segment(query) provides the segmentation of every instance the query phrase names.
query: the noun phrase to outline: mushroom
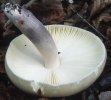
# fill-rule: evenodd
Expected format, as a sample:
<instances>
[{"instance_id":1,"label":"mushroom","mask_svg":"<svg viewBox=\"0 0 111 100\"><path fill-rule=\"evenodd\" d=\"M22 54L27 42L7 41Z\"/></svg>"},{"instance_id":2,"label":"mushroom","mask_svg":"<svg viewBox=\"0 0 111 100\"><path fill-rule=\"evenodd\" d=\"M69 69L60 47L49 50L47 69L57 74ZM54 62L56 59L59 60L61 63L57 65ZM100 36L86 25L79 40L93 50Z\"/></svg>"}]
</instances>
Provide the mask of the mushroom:
<instances>
[{"instance_id":1,"label":"mushroom","mask_svg":"<svg viewBox=\"0 0 111 100\"><path fill-rule=\"evenodd\" d=\"M106 60L106 56L107 56L105 47L101 40L96 36L90 32L79 28L70 26L62 25L47 25L45 28L42 24L32 13L24 8L23 8L16 4L15 5L8 3L7 3L4 8L4 12L6 15L15 25L23 34L15 38L10 44L7 51L5 59L5 68L8 75L12 82L19 88L29 93L35 94L48 97L54 97L67 96L72 95L79 92L88 87L99 77L103 70L105 65Z\"/></svg>"}]
</instances>

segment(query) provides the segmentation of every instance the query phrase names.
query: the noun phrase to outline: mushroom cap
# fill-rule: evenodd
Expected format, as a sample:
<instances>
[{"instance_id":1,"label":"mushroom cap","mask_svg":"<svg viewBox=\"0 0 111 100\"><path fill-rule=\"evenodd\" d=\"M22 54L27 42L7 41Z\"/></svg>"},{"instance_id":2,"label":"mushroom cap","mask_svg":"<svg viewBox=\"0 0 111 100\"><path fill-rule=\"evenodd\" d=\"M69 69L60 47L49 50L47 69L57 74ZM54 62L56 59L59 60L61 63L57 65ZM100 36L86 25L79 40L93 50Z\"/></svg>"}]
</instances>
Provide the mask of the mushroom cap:
<instances>
[{"instance_id":1,"label":"mushroom cap","mask_svg":"<svg viewBox=\"0 0 111 100\"><path fill-rule=\"evenodd\" d=\"M13 83L19 88L29 93L35 94L48 97L54 97L67 96L72 95L81 91L89 86L99 77L102 72L105 65L106 59L107 56L105 47L101 40L96 36L90 32L79 28L70 26L62 25L48 25L46 27L52 36L54 40L58 50L58 52L60 59L60 66L56 68L52 69L48 69L44 67L44 64L41 56L39 52L29 39L24 35L23 34L14 39L10 44L6 54L5 63L6 72Z\"/></svg>"}]
</instances>

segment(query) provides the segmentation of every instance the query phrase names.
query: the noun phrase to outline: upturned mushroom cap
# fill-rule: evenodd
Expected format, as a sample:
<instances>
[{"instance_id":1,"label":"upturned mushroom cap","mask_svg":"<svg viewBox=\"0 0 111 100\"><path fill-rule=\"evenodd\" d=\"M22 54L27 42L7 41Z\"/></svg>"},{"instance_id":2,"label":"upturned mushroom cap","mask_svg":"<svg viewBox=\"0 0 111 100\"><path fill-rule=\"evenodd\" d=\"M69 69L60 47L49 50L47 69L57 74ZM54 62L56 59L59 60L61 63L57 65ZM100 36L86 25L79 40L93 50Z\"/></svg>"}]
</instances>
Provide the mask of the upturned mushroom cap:
<instances>
[{"instance_id":1,"label":"upturned mushroom cap","mask_svg":"<svg viewBox=\"0 0 111 100\"><path fill-rule=\"evenodd\" d=\"M48 69L44 67L44 64L41 56L39 52L29 39L24 35L23 34L13 40L10 44L6 54L5 65L6 71L9 77L14 84L19 88L27 92L40 95L43 96L51 97L68 96L77 93L91 85L100 75L103 70L106 60L106 50L104 45L100 39L92 33L82 29L74 27L62 25L50 25L45 27L47 28L53 38L58 50L58 54L60 58L60 66L53 69Z\"/></svg>"}]
</instances>

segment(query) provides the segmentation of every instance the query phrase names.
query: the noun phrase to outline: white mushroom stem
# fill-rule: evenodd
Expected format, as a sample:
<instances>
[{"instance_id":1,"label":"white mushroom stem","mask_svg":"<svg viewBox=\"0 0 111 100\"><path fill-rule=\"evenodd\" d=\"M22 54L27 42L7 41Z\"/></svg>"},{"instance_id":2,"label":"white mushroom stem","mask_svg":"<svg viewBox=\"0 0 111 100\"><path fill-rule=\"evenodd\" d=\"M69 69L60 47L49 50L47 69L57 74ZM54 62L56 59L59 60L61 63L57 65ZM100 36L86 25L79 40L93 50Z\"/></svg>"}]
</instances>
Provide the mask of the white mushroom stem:
<instances>
[{"instance_id":1,"label":"white mushroom stem","mask_svg":"<svg viewBox=\"0 0 111 100\"><path fill-rule=\"evenodd\" d=\"M58 67L60 62L59 61L58 51L53 39L50 34L46 29L42 23L30 12L27 9L23 8L16 4L12 5L14 4L7 3L5 6L4 12L9 19L15 24L20 31L26 35L37 48L42 56L44 61L45 67L48 68L53 68Z\"/></svg>"}]
</instances>

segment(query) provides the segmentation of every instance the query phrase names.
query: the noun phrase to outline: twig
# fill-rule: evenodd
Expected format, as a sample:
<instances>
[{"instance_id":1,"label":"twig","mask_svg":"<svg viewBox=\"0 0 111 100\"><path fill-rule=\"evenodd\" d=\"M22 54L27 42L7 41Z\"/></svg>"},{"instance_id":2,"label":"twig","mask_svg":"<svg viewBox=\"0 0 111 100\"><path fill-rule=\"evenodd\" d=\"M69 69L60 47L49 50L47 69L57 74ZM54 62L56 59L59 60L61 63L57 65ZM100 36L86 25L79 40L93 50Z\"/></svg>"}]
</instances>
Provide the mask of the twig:
<instances>
[{"instance_id":1,"label":"twig","mask_svg":"<svg viewBox=\"0 0 111 100\"><path fill-rule=\"evenodd\" d=\"M86 23L95 31L99 34L97 35L99 35L104 39L108 40L108 38L106 37L100 32L92 25L85 19L78 13L76 11L77 16L78 16Z\"/></svg>"},{"instance_id":2,"label":"twig","mask_svg":"<svg viewBox=\"0 0 111 100\"><path fill-rule=\"evenodd\" d=\"M97 33L99 34L97 35L99 35L104 39L108 41L110 40L106 37L100 32L92 25L84 18L76 11L73 10L73 8L70 9L80 18L87 24Z\"/></svg>"}]
</instances>

